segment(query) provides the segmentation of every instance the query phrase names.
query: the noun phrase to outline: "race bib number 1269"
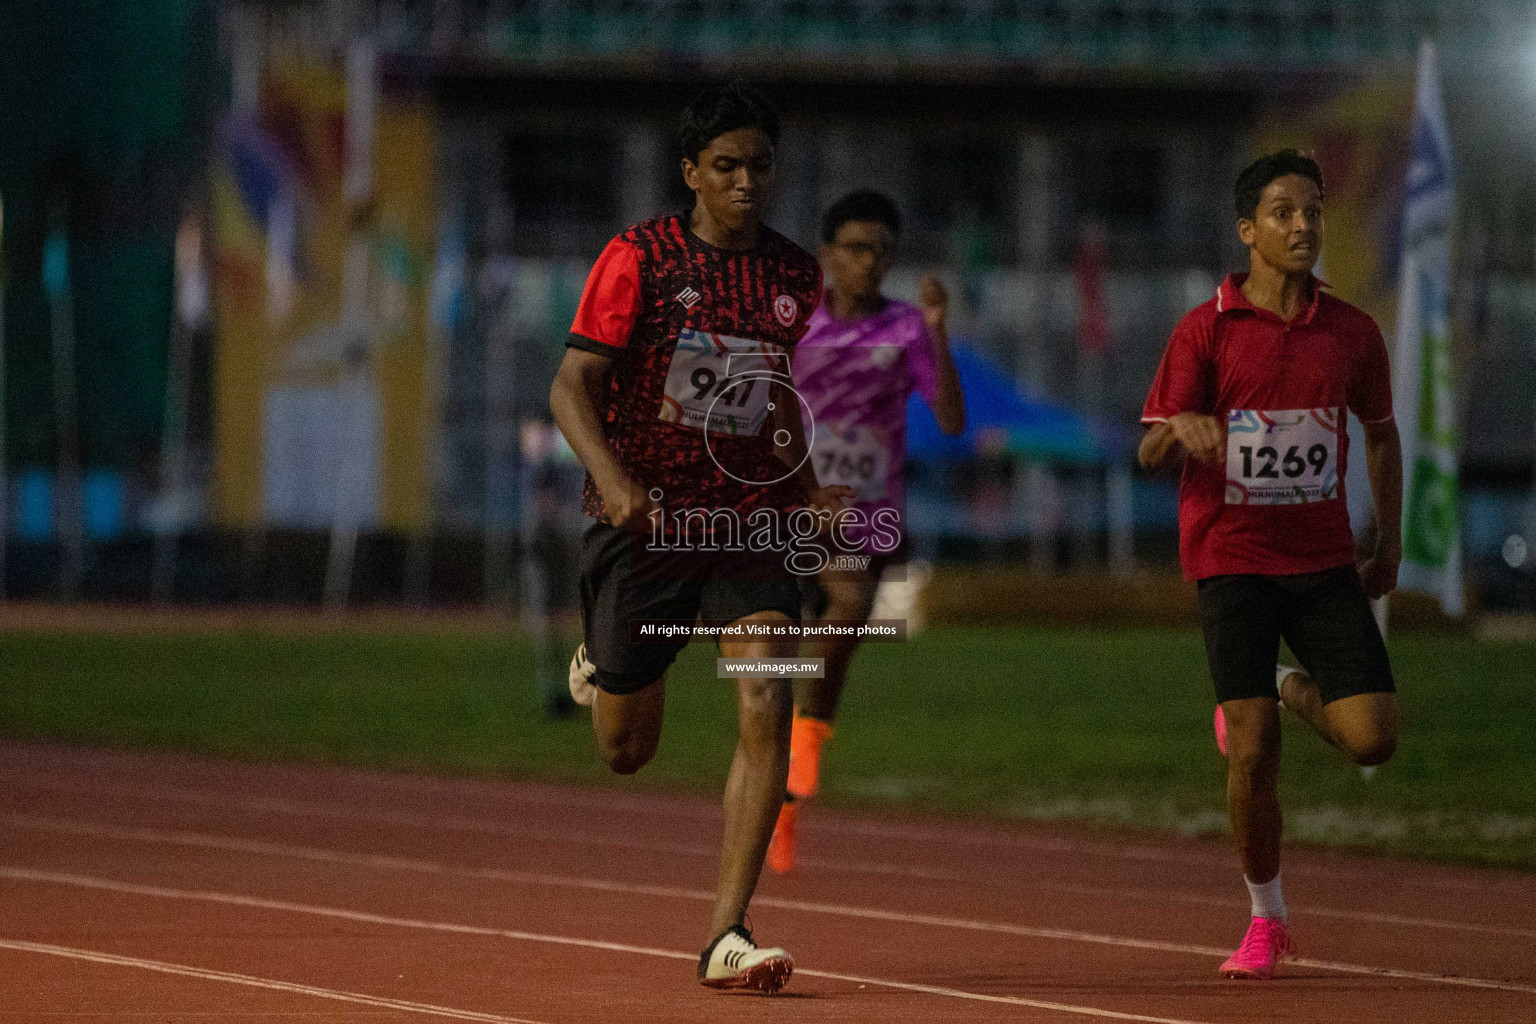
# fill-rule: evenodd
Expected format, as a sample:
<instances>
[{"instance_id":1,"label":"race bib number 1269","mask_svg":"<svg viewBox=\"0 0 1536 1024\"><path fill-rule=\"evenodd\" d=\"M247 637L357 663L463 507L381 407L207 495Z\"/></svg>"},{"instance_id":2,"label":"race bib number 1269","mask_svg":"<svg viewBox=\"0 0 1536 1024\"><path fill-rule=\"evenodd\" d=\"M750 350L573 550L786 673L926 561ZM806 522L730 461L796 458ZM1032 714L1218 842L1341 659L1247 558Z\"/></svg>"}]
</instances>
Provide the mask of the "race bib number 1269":
<instances>
[{"instance_id":1,"label":"race bib number 1269","mask_svg":"<svg viewBox=\"0 0 1536 1024\"><path fill-rule=\"evenodd\" d=\"M1229 414L1227 449L1226 504L1277 505L1304 504L1338 497L1338 442L1341 410L1334 408L1263 411L1233 409Z\"/></svg>"}]
</instances>

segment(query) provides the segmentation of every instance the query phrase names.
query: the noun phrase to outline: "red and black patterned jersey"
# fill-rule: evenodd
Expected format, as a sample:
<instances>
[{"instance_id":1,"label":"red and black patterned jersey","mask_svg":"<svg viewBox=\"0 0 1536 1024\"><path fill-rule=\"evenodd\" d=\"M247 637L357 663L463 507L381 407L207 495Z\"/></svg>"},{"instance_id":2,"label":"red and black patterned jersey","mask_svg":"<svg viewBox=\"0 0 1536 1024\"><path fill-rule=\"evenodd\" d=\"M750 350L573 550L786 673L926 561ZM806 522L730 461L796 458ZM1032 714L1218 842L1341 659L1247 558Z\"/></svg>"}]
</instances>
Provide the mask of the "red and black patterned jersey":
<instances>
[{"instance_id":1,"label":"red and black patterned jersey","mask_svg":"<svg viewBox=\"0 0 1536 1024\"><path fill-rule=\"evenodd\" d=\"M804 503L805 495L776 449L769 398L771 375L788 384L789 358L820 300L820 268L813 257L783 236L763 226L758 247L748 251L721 250L689 231L686 215L667 215L636 225L609 242L589 274L567 345L611 357L613 367L597 411L604 433L620 464L641 486L662 491L661 505L668 510L732 508L740 512L767 507L787 509ZM589 474L583 498L583 511L606 522L601 497Z\"/></svg>"}]
</instances>

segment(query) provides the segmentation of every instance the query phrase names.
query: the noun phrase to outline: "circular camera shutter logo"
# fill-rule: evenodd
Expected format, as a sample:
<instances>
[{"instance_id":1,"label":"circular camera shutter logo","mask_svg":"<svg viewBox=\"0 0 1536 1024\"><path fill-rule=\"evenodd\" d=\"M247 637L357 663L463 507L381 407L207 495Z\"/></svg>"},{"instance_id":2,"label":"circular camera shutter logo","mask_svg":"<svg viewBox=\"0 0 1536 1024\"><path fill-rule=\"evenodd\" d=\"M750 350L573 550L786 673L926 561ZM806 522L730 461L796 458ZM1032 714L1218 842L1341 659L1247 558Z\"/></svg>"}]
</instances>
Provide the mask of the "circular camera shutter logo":
<instances>
[{"instance_id":1,"label":"circular camera shutter logo","mask_svg":"<svg viewBox=\"0 0 1536 1024\"><path fill-rule=\"evenodd\" d=\"M793 325L798 313L798 305L793 296L786 294L781 294L774 300L774 315L781 325L788 327Z\"/></svg>"},{"instance_id":2,"label":"circular camera shutter logo","mask_svg":"<svg viewBox=\"0 0 1536 1024\"><path fill-rule=\"evenodd\" d=\"M705 416L704 437L707 451L715 465L734 481L751 486L767 486L779 483L793 477L810 457L815 437L815 416L807 400L786 381L770 373L749 373L730 377L735 384L716 396ZM765 472L761 459L734 447L724 448L716 444L716 438L733 436L719 429L711 429L710 424L718 422L715 409L724 399L727 405L735 401L738 387L769 386L778 385L799 403L804 426L806 449L800 460L785 473ZM760 429L772 430L771 441L775 449L787 447L791 440L790 432L781 428L776 429L771 415ZM782 469L784 464L776 459L770 459L774 470ZM744 464L735 464L732 455L745 455ZM776 410L776 402L770 401L765 408L769 414Z\"/></svg>"}]
</instances>

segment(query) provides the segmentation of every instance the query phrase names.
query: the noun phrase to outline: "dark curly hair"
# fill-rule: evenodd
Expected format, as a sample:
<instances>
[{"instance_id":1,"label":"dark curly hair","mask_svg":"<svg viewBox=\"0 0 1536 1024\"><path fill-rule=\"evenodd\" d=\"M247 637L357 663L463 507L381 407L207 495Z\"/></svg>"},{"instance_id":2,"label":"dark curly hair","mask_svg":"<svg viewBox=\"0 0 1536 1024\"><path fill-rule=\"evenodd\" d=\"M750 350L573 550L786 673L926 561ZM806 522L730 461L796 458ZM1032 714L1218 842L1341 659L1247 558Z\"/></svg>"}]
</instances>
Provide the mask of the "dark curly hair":
<instances>
[{"instance_id":1,"label":"dark curly hair","mask_svg":"<svg viewBox=\"0 0 1536 1024\"><path fill-rule=\"evenodd\" d=\"M894 235L900 235L901 217L895 203L885 194L872 190L858 190L839 199L826 210L821 221L821 240L825 243L832 243L842 225L852 221L875 221L885 224Z\"/></svg>"},{"instance_id":2,"label":"dark curly hair","mask_svg":"<svg viewBox=\"0 0 1536 1024\"><path fill-rule=\"evenodd\" d=\"M765 96L753 87L741 81L733 82L709 89L695 97L683 110L679 122L681 156L696 164L700 153L717 137L742 128L759 128L776 145L780 135L780 118L777 110Z\"/></svg>"},{"instance_id":3,"label":"dark curly hair","mask_svg":"<svg viewBox=\"0 0 1536 1024\"><path fill-rule=\"evenodd\" d=\"M1235 210L1239 218L1254 219L1264 189L1276 179L1292 174L1298 174L1315 182L1321 198L1324 188L1321 169L1315 160L1296 149L1287 149L1260 158L1252 163L1239 174L1235 187Z\"/></svg>"}]
</instances>

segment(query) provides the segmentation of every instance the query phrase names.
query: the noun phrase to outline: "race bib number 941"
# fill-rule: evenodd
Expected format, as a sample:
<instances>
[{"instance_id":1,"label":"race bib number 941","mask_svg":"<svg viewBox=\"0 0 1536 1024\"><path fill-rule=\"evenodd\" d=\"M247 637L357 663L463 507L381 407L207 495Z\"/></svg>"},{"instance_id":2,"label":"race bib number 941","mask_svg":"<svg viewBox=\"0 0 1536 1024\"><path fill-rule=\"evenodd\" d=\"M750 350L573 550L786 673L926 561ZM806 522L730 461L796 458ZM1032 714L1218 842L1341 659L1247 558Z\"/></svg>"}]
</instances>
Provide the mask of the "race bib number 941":
<instances>
[{"instance_id":1,"label":"race bib number 941","mask_svg":"<svg viewBox=\"0 0 1536 1024\"><path fill-rule=\"evenodd\" d=\"M1229 415L1227 449L1226 504L1293 505L1333 499L1339 495L1338 452L1340 410L1336 408L1264 411L1232 409Z\"/></svg>"},{"instance_id":2,"label":"race bib number 941","mask_svg":"<svg viewBox=\"0 0 1536 1024\"><path fill-rule=\"evenodd\" d=\"M787 360L781 347L770 343L687 329L681 330L669 367L659 418L664 421L703 430L734 435L756 436L767 417L771 382L764 374L787 375Z\"/></svg>"}]
</instances>

